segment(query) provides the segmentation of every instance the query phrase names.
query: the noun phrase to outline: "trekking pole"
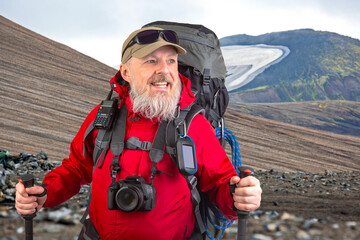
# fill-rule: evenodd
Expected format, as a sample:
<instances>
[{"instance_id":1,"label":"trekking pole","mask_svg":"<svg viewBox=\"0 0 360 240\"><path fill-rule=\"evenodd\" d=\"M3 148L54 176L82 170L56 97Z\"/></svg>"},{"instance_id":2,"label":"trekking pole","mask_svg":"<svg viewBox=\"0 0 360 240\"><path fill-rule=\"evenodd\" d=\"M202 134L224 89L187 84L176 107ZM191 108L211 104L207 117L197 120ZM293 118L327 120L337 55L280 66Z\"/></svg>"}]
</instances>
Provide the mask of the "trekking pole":
<instances>
[{"instance_id":1,"label":"trekking pole","mask_svg":"<svg viewBox=\"0 0 360 240\"><path fill-rule=\"evenodd\" d=\"M36 210L34 213L27 215L22 215L22 216L25 220L25 239L28 240L33 240L33 218L36 217ZM29 174L26 174L22 176L21 177L19 180L24 186L26 188L32 187L34 184L34 179L33 175ZM29 194L29 196L33 196L31 195Z\"/></svg>"},{"instance_id":2,"label":"trekking pole","mask_svg":"<svg viewBox=\"0 0 360 240\"><path fill-rule=\"evenodd\" d=\"M246 238L246 221L249 214L250 213L246 211L238 210L234 205L234 211L236 211L238 219L238 223L237 240L245 240ZM248 167L243 166L239 166L241 167L238 167L240 180L241 179L244 178L250 175L253 171L253 169ZM233 194L235 191L235 189L236 185L234 184L235 185L230 185L230 190Z\"/></svg>"}]
</instances>

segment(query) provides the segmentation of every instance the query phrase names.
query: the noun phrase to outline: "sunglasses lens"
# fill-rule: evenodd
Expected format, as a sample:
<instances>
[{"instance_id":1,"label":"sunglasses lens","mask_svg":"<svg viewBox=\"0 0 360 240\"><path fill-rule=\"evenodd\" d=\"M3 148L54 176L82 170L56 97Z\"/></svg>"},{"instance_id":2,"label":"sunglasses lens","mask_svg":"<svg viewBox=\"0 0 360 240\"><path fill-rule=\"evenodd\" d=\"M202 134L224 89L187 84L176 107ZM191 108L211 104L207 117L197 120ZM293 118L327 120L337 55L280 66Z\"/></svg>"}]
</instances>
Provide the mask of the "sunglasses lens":
<instances>
[{"instance_id":1,"label":"sunglasses lens","mask_svg":"<svg viewBox=\"0 0 360 240\"><path fill-rule=\"evenodd\" d=\"M141 32L137 34L137 37L138 43L143 44L147 44L152 43L157 41L159 36L159 31L155 30L148 30Z\"/></svg>"},{"instance_id":2,"label":"sunglasses lens","mask_svg":"<svg viewBox=\"0 0 360 240\"><path fill-rule=\"evenodd\" d=\"M162 32L165 40L171 43L173 43L177 44L178 42L177 34L173 31L169 30L163 30Z\"/></svg>"},{"instance_id":3,"label":"sunglasses lens","mask_svg":"<svg viewBox=\"0 0 360 240\"><path fill-rule=\"evenodd\" d=\"M171 43L178 44L178 39L177 35L174 31L168 30L161 30L163 31L155 30L146 30L137 34L128 44L125 48L122 54L123 56L127 49L136 43L141 44L148 44L156 42L161 34L163 35L164 40Z\"/></svg>"}]
</instances>

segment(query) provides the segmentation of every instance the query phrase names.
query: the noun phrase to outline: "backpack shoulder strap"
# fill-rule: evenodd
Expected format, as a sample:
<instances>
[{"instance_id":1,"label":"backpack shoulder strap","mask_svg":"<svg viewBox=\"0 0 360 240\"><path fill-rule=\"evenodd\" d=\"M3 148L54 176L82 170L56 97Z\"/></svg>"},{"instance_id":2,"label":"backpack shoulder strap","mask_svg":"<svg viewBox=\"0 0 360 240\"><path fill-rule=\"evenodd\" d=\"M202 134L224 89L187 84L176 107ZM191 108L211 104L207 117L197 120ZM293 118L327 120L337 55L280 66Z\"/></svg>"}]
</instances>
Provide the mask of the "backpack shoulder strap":
<instances>
[{"instance_id":1,"label":"backpack shoulder strap","mask_svg":"<svg viewBox=\"0 0 360 240\"><path fill-rule=\"evenodd\" d=\"M96 166L98 162L100 157L102 156L104 152L109 146L111 135L111 131L107 129L98 129L97 137L96 138L92 155L93 163L94 161L94 166ZM94 120L89 126L86 131L83 140L83 156L85 156L85 152L86 150L85 145L85 141L89 134L95 129L94 124Z\"/></svg>"},{"instance_id":2,"label":"backpack shoulder strap","mask_svg":"<svg viewBox=\"0 0 360 240\"><path fill-rule=\"evenodd\" d=\"M200 106L201 105L195 104L193 105L192 105L190 110L187 114L185 118L185 121L187 129L185 130L188 130L192 121L196 115L200 114L204 116L205 116L205 109Z\"/></svg>"},{"instance_id":3,"label":"backpack shoulder strap","mask_svg":"<svg viewBox=\"0 0 360 240\"><path fill-rule=\"evenodd\" d=\"M94 121L92 121L85 132L83 140L83 155L85 158L85 150L86 152L85 143L86 139L91 132L95 129L94 125Z\"/></svg>"},{"instance_id":4,"label":"backpack shoulder strap","mask_svg":"<svg viewBox=\"0 0 360 240\"><path fill-rule=\"evenodd\" d=\"M170 121L167 127L166 132L167 130L166 137L166 151L174 160L176 152L175 148L177 139L180 134L185 134L187 133L192 121L196 115L200 114L205 115L205 111L201 106L196 104L193 104L188 107L180 110L179 111L178 117L172 121Z\"/></svg>"},{"instance_id":5,"label":"backpack shoulder strap","mask_svg":"<svg viewBox=\"0 0 360 240\"><path fill-rule=\"evenodd\" d=\"M181 134L187 135L188 130L192 121L196 115L200 114L204 115L205 111L202 107L196 104L194 104L186 108L180 110L177 118L172 121L170 121L166 130L166 152L171 156L174 161L177 161L176 156L176 144L177 140ZM191 198L193 206L194 213L196 220L197 225L197 229L199 229L201 235L206 231L202 218L200 210L200 205L201 197L197 185L198 180L194 174L191 175L184 175L191 193Z\"/></svg>"},{"instance_id":6,"label":"backpack shoulder strap","mask_svg":"<svg viewBox=\"0 0 360 240\"><path fill-rule=\"evenodd\" d=\"M98 131L96 140L94 145L93 156L93 160L94 164L93 167L93 171L94 171L97 165L99 159L103 151L103 156L102 160L103 160L106 154L106 149L108 148L110 140L110 136L109 138L107 137L111 135L109 130L101 129L98 130ZM85 211L80 221L83 225L84 224L86 219L87 219L89 209L91 198L92 184L90 184L90 186L87 199L87 206ZM88 128L84 137L84 142L89 133L93 131L94 129L93 124L91 124ZM83 143L83 146L84 150L83 154L85 157L85 143Z\"/></svg>"}]
</instances>

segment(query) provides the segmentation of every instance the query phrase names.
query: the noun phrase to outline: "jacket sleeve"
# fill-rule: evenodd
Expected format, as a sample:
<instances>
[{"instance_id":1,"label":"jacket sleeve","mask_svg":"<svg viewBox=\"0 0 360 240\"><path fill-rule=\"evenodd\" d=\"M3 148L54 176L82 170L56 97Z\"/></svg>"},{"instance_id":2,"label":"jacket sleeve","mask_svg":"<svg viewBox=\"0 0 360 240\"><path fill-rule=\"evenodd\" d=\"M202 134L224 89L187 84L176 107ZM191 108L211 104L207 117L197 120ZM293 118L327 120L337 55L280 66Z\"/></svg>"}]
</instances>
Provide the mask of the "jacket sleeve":
<instances>
[{"instance_id":1,"label":"jacket sleeve","mask_svg":"<svg viewBox=\"0 0 360 240\"><path fill-rule=\"evenodd\" d=\"M43 184L47 184L47 199L43 207L49 207L56 206L69 199L77 193L82 185L90 183L92 180L92 175L93 165L92 154L94 142L96 135L95 131L93 131L84 139L86 131L95 118L98 107L95 107L92 111L86 118L72 142L70 146L70 153L68 158L63 159L62 164L47 174L43 180Z\"/></svg>"},{"instance_id":2,"label":"jacket sleeve","mask_svg":"<svg viewBox=\"0 0 360 240\"><path fill-rule=\"evenodd\" d=\"M208 195L211 203L213 203L217 205L228 220L236 220L236 214L233 210L233 199L229 189L229 184L231 177L235 176L236 172L231 162L228 158L224 150L216 136L214 130L208 121L201 115L197 115L191 123L188 134L193 140L195 144L198 167L197 175L199 182L200 190Z\"/></svg>"}]
</instances>

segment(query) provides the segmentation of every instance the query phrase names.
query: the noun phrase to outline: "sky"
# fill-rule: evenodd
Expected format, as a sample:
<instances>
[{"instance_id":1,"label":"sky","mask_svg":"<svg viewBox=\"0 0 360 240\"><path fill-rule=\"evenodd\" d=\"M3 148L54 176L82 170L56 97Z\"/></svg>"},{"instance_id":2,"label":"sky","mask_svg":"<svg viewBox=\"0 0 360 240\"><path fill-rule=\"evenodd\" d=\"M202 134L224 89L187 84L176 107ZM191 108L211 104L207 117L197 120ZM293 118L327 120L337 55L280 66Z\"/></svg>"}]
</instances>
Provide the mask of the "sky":
<instances>
[{"instance_id":1,"label":"sky","mask_svg":"<svg viewBox=\"0 0 360 240\"><path fill-rule=\"evenodd\" d=\"M267 33L305 28L311 28L315 30L335 32L350 37L360 39L360 0L354 0L220 0L132 0L128 1L118 0L0 0L0 14L14 22L53 40L71 47L110 66L118 68L121 60L121 53L122 43L130 33L148 23L160 20L201 24L213 30L219 38L238 34L259 35Z\"/></svg>"}]
</instances>

